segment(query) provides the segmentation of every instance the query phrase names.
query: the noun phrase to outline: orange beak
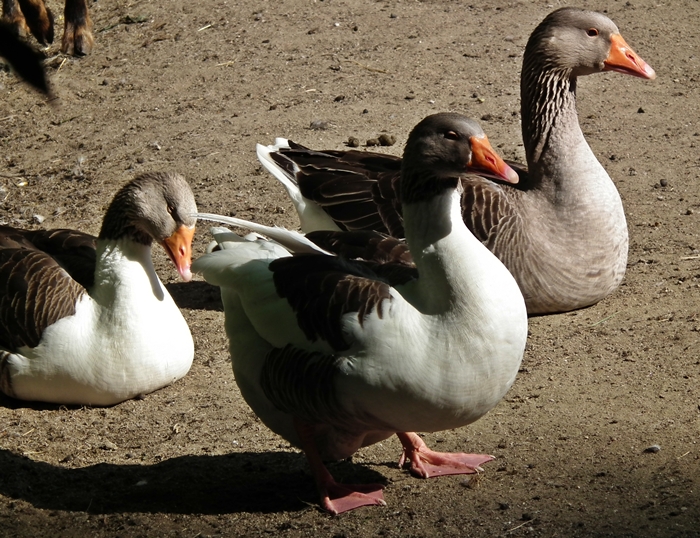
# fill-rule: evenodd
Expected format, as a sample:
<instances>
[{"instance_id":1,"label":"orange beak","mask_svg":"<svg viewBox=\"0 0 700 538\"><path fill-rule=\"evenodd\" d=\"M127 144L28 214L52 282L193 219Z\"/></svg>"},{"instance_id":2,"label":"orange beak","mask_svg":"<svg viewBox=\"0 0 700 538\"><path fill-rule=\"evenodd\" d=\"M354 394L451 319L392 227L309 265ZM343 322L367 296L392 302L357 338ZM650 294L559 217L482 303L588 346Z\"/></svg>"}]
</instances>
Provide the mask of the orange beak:
<instances>
[{"instance_id":1,"label":"orange beak","mask_svg":"<svg viewBox=\"0 0 700 538\"><path fill-rule=\"evenodd\" d=\"M495 151L490 144L485 134L483 137L474 136L470 138L472 153L471 159L467 165L467 169L474 172L505 181L512 184L517 184L519 180L518 174L509 166L505 162Z\"/></svg>"},{"instance_id":2,"label":"orange beak","mask_svg":"<svg viewBox=\"0 0 700 538\"><path fill-rule=\"evenodd\" d=\"M171 236L163 240L161 244L164 248L177 269L182 279L187 282L191 280L192 276L191 269L192 241L195 231L195 227L189 228L182 224Z\"/></svg>"},{"instance_id":3,"label":"orange beak","mask_svg":"<svg viewBox=\"0 0 700 538\"><path fill-rule=\"evenodd\" d=\"M614 34L611 39L612 44L611 49L607 58L604 62L604 71L616 71L621 73L652 80L656 78L656 73L644 60L639 57L625 41L620 34Z\"/></svg>"}]
</instances>

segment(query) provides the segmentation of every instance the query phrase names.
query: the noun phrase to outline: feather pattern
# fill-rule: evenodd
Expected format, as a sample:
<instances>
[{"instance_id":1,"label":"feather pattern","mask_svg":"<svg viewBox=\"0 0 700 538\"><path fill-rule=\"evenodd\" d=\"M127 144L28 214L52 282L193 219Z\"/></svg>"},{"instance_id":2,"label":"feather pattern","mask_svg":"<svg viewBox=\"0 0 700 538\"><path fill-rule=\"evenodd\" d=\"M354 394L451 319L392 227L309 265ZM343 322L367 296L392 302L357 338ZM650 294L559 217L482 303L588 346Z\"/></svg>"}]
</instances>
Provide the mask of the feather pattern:
<instances>
[{"instance_id":1,"label":"feather pattern","mask_svg":"<svg viewBox=\"0 0 700 538\"><path fill-rule=\"evenodd\" d=\"M611 70L649 79L656 77L653 70L624 42L615 24L602 14L573 8L561 8L549 14L533 32L525 49L521 78L521 126L528 167L514 165L520 180L516 185L496 182L489 178L472 175L462 175L462 217L471 231L511 270L521 288L530 314L545 314L577 309L594 304L613 292L624 278L628 246L627 226L619 193L589 147L580 129L576 109L576 77ZM275 145L257 147L262 164L278 178L286 174L285 185L299 214L303 231L369 229L403 238L404 232L397 157L354 151L313 151L286 139L277 139ZM285 162L283 172L272 168L271 164Z\"/></svg>"}]
</instances>

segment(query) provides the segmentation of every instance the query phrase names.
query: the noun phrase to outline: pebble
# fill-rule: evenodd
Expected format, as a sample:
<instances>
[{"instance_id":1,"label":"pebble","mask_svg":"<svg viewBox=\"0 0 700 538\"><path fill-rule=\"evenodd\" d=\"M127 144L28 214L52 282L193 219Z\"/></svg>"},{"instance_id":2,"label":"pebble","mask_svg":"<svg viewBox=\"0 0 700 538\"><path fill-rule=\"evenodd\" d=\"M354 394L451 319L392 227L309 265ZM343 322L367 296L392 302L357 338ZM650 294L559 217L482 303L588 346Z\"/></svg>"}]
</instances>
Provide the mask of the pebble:
<instances>
[{"instance_id":1,"label":"pebble","mask_svg":"<svg viewBox=\"0 0 700 538\"><path fill-rule=\"evenodd\" d=\"M370 147L375 146L379 146L380 144L379 140L376 138L371 138L373 139L368 139L366 142L366 146Z\"/></svg>"},{"instance_id":2,"label":"pebble","mask_svg":"<svg viewBox=\"0 0 700 538\"><path fill-rule=\"evenodd\" d=\"M378 141L380 145L385 146L391 146L395 144L396 142L396 137L393 135L386 134L382 134L378 136Z\"/></svg>"},{"instance_id":3,"label":"pebble","mask_svg":"<svg viewBox=\"0 0 700 538\"><path fill-rule=\"evenodd\" d=\"M668 183L667 179L661 179L660 182L659 182L662 187L666 187L668 184Z\"/></svg>"},{"instance_id":4,"label":"pebble","mask_svg":"<svg viewBox=\"0 0 700 538\"><path fill-rule=\"evenodd\" d=\"M359 139L353 136L349 137L346 143L347 146L350 147L354 148L359 147L360 143Z\"/></svg>"},{"instance_id":5,"label":"pebble","mask_svg":"<svg viewBox=\"0 0 700 538\"><path fill-rule=\"evenodd\" d=\"M33 217L34 222L38 224L42 224L45 221L46 217L40 214L34 214Z\"/></svg>"},{"instance_id":6,"label":"pebble","mask_svg":"<svg viewBox=\"0 0 700 538\"><path fill-rule=\"evenodd\" d=\"M643 450L644 453L658 453L661 449L660 445L651 445Z\"/></svg>"},{"instance_id":7,"label":"pebble","mask_svg":"<svg viewBox=\"0 0 700 538\"><path fill-rule=\"evenodd\" d=\"M106 439L100 447L101 449L106 450L117 450L117 445L112 442Z\"/></svg>"},{"instance_id":8,"label":"pebble","mask_svg":"<svg viewBox=\"0 0 700 538\"><path fill-rule=\"evenodd\" d=\"M310 129L313 130L328 130L331 126L330 122L322 120L315 120L310 123Z\"/></svg>"}]
</instances>

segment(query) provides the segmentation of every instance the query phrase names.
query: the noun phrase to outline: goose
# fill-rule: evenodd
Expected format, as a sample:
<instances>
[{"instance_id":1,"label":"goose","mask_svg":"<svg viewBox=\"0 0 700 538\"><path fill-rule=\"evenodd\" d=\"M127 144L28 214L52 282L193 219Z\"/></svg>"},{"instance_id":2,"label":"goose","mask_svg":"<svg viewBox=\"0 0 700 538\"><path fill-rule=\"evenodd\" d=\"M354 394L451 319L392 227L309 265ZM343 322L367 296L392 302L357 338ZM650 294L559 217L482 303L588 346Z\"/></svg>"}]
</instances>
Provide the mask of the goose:
<instances>
[{"instance_id":1,"label":"goose","mask_svg":"<svg viewBox=\"0 0 700 538\"><path fill-rule=\"evenodd\" d=\"M157 390L183 377L190 369L194 354L193 339L183 316L156 274L151 257L153 240L164 247L183 280L191 280L191 245L196 219L191 215L197 210L192 192L182 175L166 173L148 173L134 179L118 191L108 208L98 238L73 230L25 230L2 226L0 233L0 391L15 399L65 404L108 406Z\"/></svg>"},{"instance_id":2,"label":"goose","mask_svg":"<svg viewBox=\"0 0 700 538\"><path fill-rule=\"evenodd\" d=\"M628 233L622 202L614 184L586 142L578 122L576 107L576 77L608 70L654 80L656 72L626 44L615 24L603 14L575 8L561 8L549 14L532 33L525 49L521 77L521 102L522 134L528 167L509 163L520 174L517 184L497 182L473 175L462 178L462 215L469 229L510 269L519 285L531 315L556 313L588 307L609 295L620 285L625 273L628 248ZM257 145L258 160L284 185L298 213L304 233L317 230L375 230L401 239L405 233L399 193L400 157L357 151L315 151L280 137L270 146Z\"/></svg>"},{"instance_id":3,"label":"goose","mask_svg":"<svg viewBox=\"0 0 700 538\"><path fill-rule=\"evenodd\" d=\"M194 261L192 270L220 288L235 379L244 399L269 428L304 451L317 486L323 508L335 515L365 505L385 505L381 484L338 484L322 462L347 458L357 450L397 434L404 448L399 465L407 464L411 473L420 477L474 473L494 457L488 455L439 453L432 451L415 431L431 432L464 426L480 418L498 403L514 381L522 359L527 333L527 311L517 284L503 264L468 231L460 215L460 178L470 167L483 165L507 181L515 173L491 150L478 155L472 152L473 145L484 145L484 134L477 123L458 114L442 113L427 117L412 130L405 147L402 171L402 199L406 236L416 267L401 274L383 271L387 266L332 256L297 232L249 223L240 219L200 213L196 217L248 228L271 239L240 238L231 232L214 229L216 248Z\"/></svg>"}]
</instances>

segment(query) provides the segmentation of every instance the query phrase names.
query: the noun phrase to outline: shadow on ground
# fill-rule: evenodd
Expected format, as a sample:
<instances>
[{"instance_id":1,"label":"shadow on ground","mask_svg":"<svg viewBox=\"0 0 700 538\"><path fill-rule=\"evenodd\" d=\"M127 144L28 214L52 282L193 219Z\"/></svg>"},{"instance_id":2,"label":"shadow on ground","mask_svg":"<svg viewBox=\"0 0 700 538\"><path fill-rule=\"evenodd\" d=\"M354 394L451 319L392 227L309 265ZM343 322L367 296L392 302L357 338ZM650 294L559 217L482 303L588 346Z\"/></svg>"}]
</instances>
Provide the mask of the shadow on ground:
<instances>
[{"instance_id":1,"label":"shadow on ground","mask_svg":"<svg viewBox=\"0 0 700 538\"><path fill-rule=\"evenodd\" d=\"M311 476L299 468L303 466L303 455L299 453L254 453L248 452L214 456L185 456L172 458L156 464L117 465L104 463L76 469L60 467L21 456L5 450L0 450L0 494L11 499L27 501L37 508L53 510L78 511L94 514L105 514L125 512L193 514L216 514L242 512L262 513L299 510L318 503L316 490ZM382 483L387 482L379 473L350 462L342 462L334 465L332 471L339 480Z\"/></svg>"}]
</instances>

